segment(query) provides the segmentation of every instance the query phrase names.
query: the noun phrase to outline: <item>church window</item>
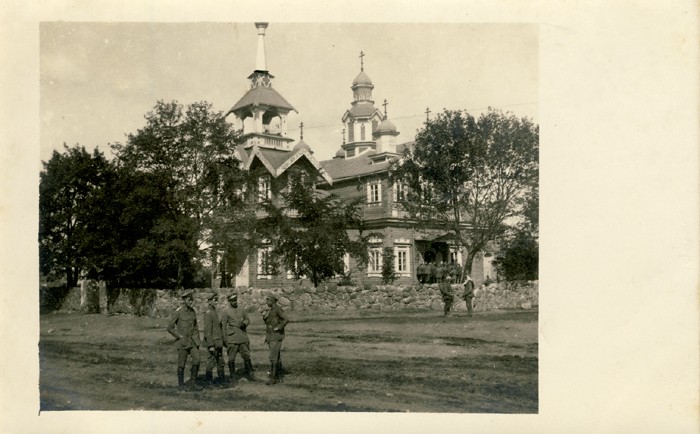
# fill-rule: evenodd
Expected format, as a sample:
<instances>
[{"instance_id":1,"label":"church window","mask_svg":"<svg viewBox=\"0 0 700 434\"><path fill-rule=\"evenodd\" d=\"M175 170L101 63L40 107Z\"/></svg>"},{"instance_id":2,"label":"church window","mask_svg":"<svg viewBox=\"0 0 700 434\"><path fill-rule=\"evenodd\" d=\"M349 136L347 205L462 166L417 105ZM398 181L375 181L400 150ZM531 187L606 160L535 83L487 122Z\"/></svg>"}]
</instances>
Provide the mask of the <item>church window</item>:
<instances>
[{"instance_id":1,"label":"church window","mask_svg":"<svg viewBox=\"0 0 700 434\"><path fill-rule=\"evenodd\" d=\"M270 279L274 271L272 266L271 257L271 247L268 246L258 249L258 259L257 263L258 271L258 278L265 279Z\"/></svg>"},{"instance_id":2,"label":"church window","mask_svg":"<svg viewBox=\"0 0 700 434\"><path fill-rule=\"evenodd\" d=\"M271 199L270 176L268 175L263 175L258 178L258 202L262 202L266 199Z\"/></svg>"},{"instance_id":3,"label":"church window","mask_svg":"<svg viewBox=\"0 0 700 434\"><path fill-rule=\"evenodd\" d=\"M354 121L350 121L348 124L348 141L350 142L354 142Z\"/></svg>"},{"instance_id":4,"label":"church window","mask_svg":"<svg viewBox=\"0 0 700 434\"><path fill-rule=\"evenodd\" d=\"M404 275L406 274L410 274L410 257L409 253L410 249L410 246L396 246L395 249L395 268L397 272Z\"/></svg>"},{"instance_id":5,"label":"church window","mask_svg":"<svg viewBox=\"0 0 700 434\"><path fill-rule=\"evenodd\" d=\"M377 203L381 202L381 184L379 180L371 182L367 185L367 203Z\"/></svg>"},{"instance_id":6,"label":"church window","mask_svg":"<svg viewBox=\"0 0 700 434\"><path fill-rule=\"evenodd\" d=\"M368 272L368 276L373 274L376 275L381 273L382 261L382 247L374 247L369 250Z\"/></svg>"}]
</instances>

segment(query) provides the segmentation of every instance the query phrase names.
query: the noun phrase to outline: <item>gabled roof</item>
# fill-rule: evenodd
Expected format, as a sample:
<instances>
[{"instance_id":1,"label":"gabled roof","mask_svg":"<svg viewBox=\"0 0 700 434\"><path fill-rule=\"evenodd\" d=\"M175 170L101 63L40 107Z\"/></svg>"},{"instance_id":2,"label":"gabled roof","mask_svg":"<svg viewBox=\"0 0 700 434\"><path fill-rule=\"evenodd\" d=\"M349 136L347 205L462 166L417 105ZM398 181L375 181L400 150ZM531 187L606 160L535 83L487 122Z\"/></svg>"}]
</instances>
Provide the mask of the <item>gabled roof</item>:
<instances>
[{"instance_id":1,"label":"gabled roof","mask_svg":"<svg viewBox=\"0 0 700 434\"><path fill-rule=\"evenodd\" d=\"M311 153L309 148L302 148L295 151L286 151L261 148L255 146L250 150L244 165L245 170L249 170L255 160L259 160L266 168L274 178L277 178L296 162L302 158L306 158L309 162L329 184L333 184L333 180L322 166Z\"/></svg>"},{"instance_id":2,"label":"gabled roof","mask_svg":"<svg viewBox=\"0 0 700 434\"><path fill-rule=\"evenodd\" d=\"M331 160L322 161L321 164L335 182L345 179L350 179L362 176L383 172L388 169L391 161L373 162L372 157L376 155L374 151L363 153L355 157L347 158L335 158ZM397 154L402 154L404 149L412 147L415 142L407 142L397 146Z\"/></svg>"},{"instance_id":3,"label":"gabled roof","mask_svg":"<svg viewBox=\"0 0 700 434\"><path fill-rule=\"evenodd\" d=\"M350 115L356 118L371 117L376 113L380 116L382 115L377 108L373 104L369 103L358 104L352 105L350 109L346 111L343 117L343 121Z\"/></svg>"},{"instance_id":4,"label":"gabled roof","mask_svg":"<svg viewBox=\"0 0 700 434\"><path fill-rule=\"evenodd\" d=\"M226 114L234 113L248 106L257 107L263 105L271 107L281 108L288 111L297 110L273 88L269 87L258 86L249 90Z\"/></svg>"}]
</instances>

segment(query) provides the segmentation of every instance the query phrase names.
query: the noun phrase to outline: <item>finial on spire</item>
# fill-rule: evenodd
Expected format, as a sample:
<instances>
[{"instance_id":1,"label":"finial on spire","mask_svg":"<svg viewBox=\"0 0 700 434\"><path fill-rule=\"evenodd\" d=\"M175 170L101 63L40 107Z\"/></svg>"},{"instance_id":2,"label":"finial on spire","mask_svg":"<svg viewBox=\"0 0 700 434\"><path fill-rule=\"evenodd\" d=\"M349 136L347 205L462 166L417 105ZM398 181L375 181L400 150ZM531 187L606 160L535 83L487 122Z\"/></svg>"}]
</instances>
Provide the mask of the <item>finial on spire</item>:
<instances>
[{"instance_id":1,"label":"finial on spire","mask_svg":"<svg viewBox=\"0 0 700 434\"><path fill-rule=\"evenodd\" d=\"M429 115L431 112L429 108L426 108L426 112L425 110L426 116L426 122L429 121Z\"/></svg>"},{"instance_id":2,"label":"finial on spire","mask_svg":"<svg viewBox=\"0 0 700 434\"><path fill-rule=\"evenodd\" d=\"M342 133L342 142L344 146L345 144L345 130L346 132L345 128L343 128Z\"/></svg>"},{"instance_id":3,"label":"finial on spire","mask_svg":"<svg viewBox=\"0 0 700 434\"><path fill-rule=\"evenodd\" d=\"M300 124L300 140L303 140L303 130L304 124L302 121Z\"/></svg>"},{"instance_id":4,"label":"finial on spire","mask_svg":"<svg viewBox=\"0 0 700 434\"><path fill-rule=\"evenodd\" d=\"M364 71L364 67L363 58L365 55L363 51L361 51L360 56L359 55L361 62L361 71Z\"/></svg>"},{"instance_id":5,"label":"finial on spire","mask_svg":"<svg viewBox=\"0 0 700 434\"><path fill-rule=\"evenodd\" d=\"M385 98L384 101L382 105L384 106L384 118L387 119L387 108L386 108L388 104L387 100Z\"/></svg>"}]
</instances>

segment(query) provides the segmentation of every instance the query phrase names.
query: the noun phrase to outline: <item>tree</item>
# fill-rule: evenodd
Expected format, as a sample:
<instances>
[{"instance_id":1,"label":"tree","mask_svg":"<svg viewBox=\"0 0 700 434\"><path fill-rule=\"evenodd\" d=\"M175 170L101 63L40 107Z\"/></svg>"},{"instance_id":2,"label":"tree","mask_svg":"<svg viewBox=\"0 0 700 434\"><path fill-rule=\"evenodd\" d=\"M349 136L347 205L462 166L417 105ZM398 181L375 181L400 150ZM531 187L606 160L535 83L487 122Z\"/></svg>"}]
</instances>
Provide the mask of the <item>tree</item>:
<instances>
[{"instance_id":1,"label":"tree","mask_svg":"<svg viewBox=\"0 0 700 434\"><path fill-rule=\"evenodd\" d=\"M235 149L240 136L225 119L223 113L213 111L210 103L198 102L185 107L175 101L171 102L158 101L153 110L145 116L146 125L134 134L128 134L126 144L115 143L111 146L118 158L118 164L124 167L157 175L167 179L174 198L180 221L164 229L163 235L169 233L170 240L179 240L177 247L184 250L193 249L188 254L176 255L179 262L176 283L179 288L184 284L187 257L210 266L212 274L216 271L219 257L233 247L227 243L234 242L243 235L231 235L243 231L247 228L238 220L249 221L251 210L237 193L249 180L235 156ZM226 209L236 209L235 213L225 213Z\"/></svg>"},{"instance_id":2,"label":"tree","mask_svg":"<svg viewBox=\"0 0 700 434\"><path fill-rule=\"evenodd\" d=\"M395 255L393 249L390 247L384 247L383 251L382 260L382 280L384 284L391 284L396 280L397 276L394 263L395 259Z\"/></svg>"},{"instance_id":3,"label":"tree","mask_svg":"<svg viewBox=\"0 0 700 434\"><path fill-rule=\"evenodd\" d=\"M536 239L527 232L523 231L517 231L513 237L506 240L502 247L499 257L494 262L500 276L509 281L534 280L538 279L538 244Z\"/></svg>"},{"instance_id":4,"label":"tree","mask_svg":"<svg viewBox=\"0 0 700 434\"><path fill-rule=\"evenodd\" d=\"M271 268L277 269L281 265L291 272L296 279L308 277L315 286L324 281L344 273L344 256L347 252L361 264L367 264L367 240L362 231L362 221L358 213L357 203L343 204L338 197L314 189L312 178L290 169L290 186L282 194L283 204L277 206L268 200L262 203L267 216L258 221L259 238L269 240ZM359 237L353 241L348 233L348 229L359 229Z\"/></svg>"},{"instance_id":5,"label":"tree","mask_svg":"<svg viewBox=\"0 0 700 434\"><path fill-rule=\"evenodd\" d=\"M434 119L426 122L423 129L417 134L414 147L405 151L402 157L393 164L391 171L394 182L404 182L409 188L403 205L419 228L437 228L453 235L458 245L465 247L467 251L463 269L470 273L475 254L487 247L488 243L501 237L510 221L522 213L528 192L537 185L538 169L538 127L530 120L490 109L477 119L465 112L446 110Z\"/></svg>"},{"instance_id":6,"label":"tree","mask_svg":"<svg viewBox=\"0 0 700 434\"><path fill-rule=\"evenodd\" d=\"M99 193L105 186L109 178L110 166L103 154L96 148L92 154L88 153L84 147L77 145L70 147L64 144L64 153L54 151L50 160L43 163L43 169L40 175L39 220L39 235L40 269L43 274L51 276L65 275L67 287L75 286L82 272L89 270L93 266L92 259L103 246L102 242L90 228L95 212L100 206L97 200Z\"/></svg>"}]
</instances>

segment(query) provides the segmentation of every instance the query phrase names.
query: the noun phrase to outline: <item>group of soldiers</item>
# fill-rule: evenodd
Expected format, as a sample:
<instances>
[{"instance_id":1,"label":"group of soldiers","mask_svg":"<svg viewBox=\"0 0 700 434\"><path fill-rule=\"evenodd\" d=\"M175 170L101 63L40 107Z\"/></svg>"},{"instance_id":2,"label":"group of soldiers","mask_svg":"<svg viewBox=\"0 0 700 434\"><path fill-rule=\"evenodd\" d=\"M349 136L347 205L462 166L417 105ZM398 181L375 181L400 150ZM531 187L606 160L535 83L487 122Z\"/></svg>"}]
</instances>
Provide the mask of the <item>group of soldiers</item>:
<instances>
[{"instance_id":1,"label":"group of soldiers","mask_svg":"<svg viewBox=\"0 0 700 434\"><path fill-rule=\"evenodd\" d=\"M438 287L442 297L444 305L444 315L448 316L454 304L454 294L452 286L452 276L447 276L444 282L440 283ZM469 275L465 275L463 299L465 300L468 313L468 317L472 317L473 313L473 300L475 296L474 288L475 289L473 280L471 279Z\"/></svg>"},{"instance_id":2,"label":"group of soldiers","mask_svg":"<svg viewBox=\"0 0 700 434\"><path fill-rule=\"evenodd\" d=\"M238 295L234 293L227 296L228 307L219 315L217 311L218 296L215 292L207 298L207 309L203 316L203 329L204 341L200 341L200 334L197 322L197 313L193 306L194 294L191 289L182 294L182 305L174 314L167 327L167 331L175 338L178 356L177 369L178 385L179 389L191 388L196 389L200 387L197 380L201 361L200 346L207 350L205 386L217 385L223 387L228 383L225 376L224 351L225 347L229 369L229 382L235 379L235 360L239 352L243 361L242 376L251 381L259 381L254 375L252 362L250 356L250 342L247 331L250 320L245 310L238 306ZM273 293L266 295L266 307L262 312L266 327L265 343L269 345L270 373L266 384L271 385L282 381L284 370L281 361L281 350L285 327L289 321L283 309L279 306L277 296ZM186 384L184 380L187 358L191 358L190 379ZM214 366L217 372L217 381L213 377Z\"/></svg>"}]
</instances>

